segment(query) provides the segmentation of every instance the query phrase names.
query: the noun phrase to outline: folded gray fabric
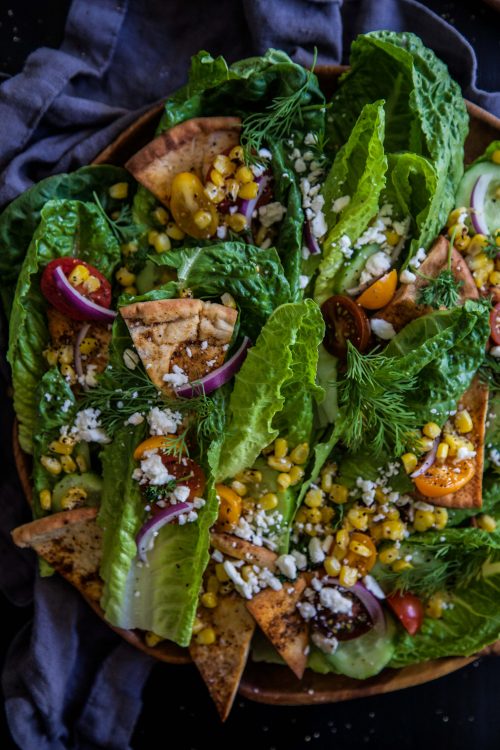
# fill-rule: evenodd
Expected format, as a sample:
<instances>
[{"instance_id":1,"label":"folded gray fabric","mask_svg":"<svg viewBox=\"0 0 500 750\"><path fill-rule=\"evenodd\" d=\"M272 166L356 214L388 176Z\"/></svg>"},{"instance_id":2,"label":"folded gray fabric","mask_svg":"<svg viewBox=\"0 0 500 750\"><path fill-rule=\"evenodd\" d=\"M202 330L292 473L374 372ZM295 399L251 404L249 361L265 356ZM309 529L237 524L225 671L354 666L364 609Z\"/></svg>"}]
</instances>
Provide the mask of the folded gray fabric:
<instances>
[{"instance_id":1,"label":"folded gray fabric","mask_svg":"<svg viewBox=\"0 0 500 750\"><path fill-rule=\"evenodd\" d=\"M500 93L481 92L476 86L476 58L468 42L443 20L413 0L233 0L220 0L215 10L204 0L74 0L68 17L64 41L59 50L41 48L28 57L23 72L0 85L0 120L3 129L0 150L0 206L6 203L41 178L88 163L139 114L185 81L190 55L204 48L231 61L275 47L284 49L300 62L311 63L314 46L318 48L318 63L345 63L351 40L360 33L379 28L414 31L446 61L467 97L500 116ZM87 750L102 748L127 749L141 705L141 693L153 661L120 640L92 611L72 588L57 577L34 581L35 616L32 624L19 634L10 650L3 676L7 715L12 733L21 750ZM13 601L23 604L31 597L36 568L34 556L12 547L9 530L28 519L27 508L13 472L4 474L0 497L0 551L2 558L0 585ZM2 410L2 438L7 452L11 443L8 410Z\"/></svg>"}]
</instances>

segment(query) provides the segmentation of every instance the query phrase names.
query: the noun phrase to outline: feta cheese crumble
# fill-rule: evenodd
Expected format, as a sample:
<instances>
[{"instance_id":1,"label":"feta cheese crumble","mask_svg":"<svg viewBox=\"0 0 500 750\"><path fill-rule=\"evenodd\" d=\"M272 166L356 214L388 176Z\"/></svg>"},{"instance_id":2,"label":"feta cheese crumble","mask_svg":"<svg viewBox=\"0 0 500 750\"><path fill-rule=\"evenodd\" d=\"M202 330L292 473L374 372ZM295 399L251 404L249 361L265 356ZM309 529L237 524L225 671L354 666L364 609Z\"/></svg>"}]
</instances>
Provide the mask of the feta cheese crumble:
<instances>
[{"instance_id":1,"label":"feta cheese crumble","mask_svg":"<svg viewBox=\"0 0 500 750\"><path fill-rule=\"evenodd\" d=\"M391 323L382 319L372 318L370 322L371 329L376 336L384 340L390 340L396 335L396 331Z\"/></svg>"},{"instance_id":2,"label":"feta cheese crumble","mask_svg":"<svg viewBox=\"0 0 500 750\"><path fill-rule=\"evenodd\" d=\"M76 415L73 425L68 429L68 425L62 426L60 432L62 436L70 435L75 438L76 442L94 442L104 444L110 443L110 439L101 425L99 418L101 413L99 409L89 408L79 411Z\"/></svg>"},{"instance_id":3,"label":"feta cheese crumble","mask_svg":"<svg viewBox=\"0 0 500 750\"><path fill-rule=\"evenodd\" d=\"M178 412L174 412L168 408L162 409L158 407L153 407L147 416L151 436L152 435L158 435L175 434L179 425L182 421L182 415Z\"/></svg>"}]
</instances>

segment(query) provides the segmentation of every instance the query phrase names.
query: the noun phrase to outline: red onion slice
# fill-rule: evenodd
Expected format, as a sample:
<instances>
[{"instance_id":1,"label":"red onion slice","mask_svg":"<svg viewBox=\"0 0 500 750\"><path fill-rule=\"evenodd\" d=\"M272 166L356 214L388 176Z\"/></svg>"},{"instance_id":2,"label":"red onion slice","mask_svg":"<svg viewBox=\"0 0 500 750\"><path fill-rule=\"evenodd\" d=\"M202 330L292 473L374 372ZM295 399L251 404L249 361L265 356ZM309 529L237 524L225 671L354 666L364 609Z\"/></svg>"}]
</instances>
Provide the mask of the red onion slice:
<instances>
[{"instance_id":1,"label":"red onion slice","mask_svg":"<svg viewBox=\"0 0 500 750\"><path fill-rule=\"evenodd\" d=\"M198 380L180 386L175 389L178 396L186 398L192 398L199 395L209 394L229 381L239 370L246 356L247 351L252 343L248 337L244 337L243 341L238 349L227 362Z\"/></svg>"},{"instance_id":2,"label":"red onion slice","mask_svg":"<svg viewBox=\"0 0 500 750\"><path fill-rule=\"evenodd\" d=\"M254 179L257 182L259 186L257 194L253 199L246 200L244 199L238 200L239 210L246 218L248 225L251 224L253 213L260 198L270 180L270 175L266 173Z\"/></svg>"},{"instance_id":3,"label":"red onion slice","mask_svg":"<svg viewBox=\"0 0 500 750\"><path fill-rule=\"evenodd\" d=\"M479 177L475 183L470 196L471 216L471 222L476 232L485 235L489 235L489 229L484 216L486 194L492 178L490 175L484 174Z\"/></svg>"},{"instance_id":4,"label":"red onion slice","mask_svg":"<svg viewBox=\"0 0 500 750\"><path fill-rule=\"evenodd\" d=\"M164 509L150 518L141 528L136 537L137 552L140 560L143 562L147 562L146 556L148 551L152 549L156 537L160 529L165 525L182 514L190 512L194 508L193 503L179 502Z\"/></svg>"},{"instance_id":5,"label":"red onion slice","mask_svg":"<svg viewBox=\"0 0 500 750\"><path fill-rule=\"evenodd\" d=\"M381 605L378 599L359 582L350 587L343 586L338 579L323 576L322 581L339 587L344 590L353 594L358 598L367 611L370 618L373 624L373 628L379 635L383 635L386 630L386 622L384 613Z\"/></svg>"},{"instance_id":6,"label":"red onion slice","mask_svg":"<svg viewBox=\"0 0 500 750\"><path fill-rule=\"evenodd\" d=\"M410 474L410 478L415 478L425 473L434 463L438 446L440 439L438 436L434 441L432 448L428 452L421 466L417 468L414 472Z\"/></svg>"},{"instance_id":7,"label":"red onion slice","mask_svg":"<svg viewBox=\"0 0 500 750\"><path fill-rule=\"evenodd\" d=\"M108 323L113 322L117 314L116 312L107 308L98 305L89 299L80 294L70 283L61 267L60 266L55 269L53 277L56 287L67 302L88 319L96 321Z\"/></svg>"},{"instance_id":8,"label":"red onion slice","mask_svg":"<svg viewBox=\"0 0 500 750\"><path fill-rule=\"evenodd\" d=\"M304 241L312 256L313 255L321 254L321 249L317 240L312 233L310 221L306 219L304 222Z\"/></svg>"},{"instance_id":9,"label":"red onion slice","mask_svg":"<svg viewBox=\"0 0 500 750\"><path fill-rule=\"evenodd\" d=\"M85 323L80 329L74 345L74 356L75 368L78 378L78 380L83 387L84 390L88 390L88 387L85 381L83 370L81 357L80 346L83 340L86 336L88 332L90 327L90 323Z\"/></svg>"}]
</instances>

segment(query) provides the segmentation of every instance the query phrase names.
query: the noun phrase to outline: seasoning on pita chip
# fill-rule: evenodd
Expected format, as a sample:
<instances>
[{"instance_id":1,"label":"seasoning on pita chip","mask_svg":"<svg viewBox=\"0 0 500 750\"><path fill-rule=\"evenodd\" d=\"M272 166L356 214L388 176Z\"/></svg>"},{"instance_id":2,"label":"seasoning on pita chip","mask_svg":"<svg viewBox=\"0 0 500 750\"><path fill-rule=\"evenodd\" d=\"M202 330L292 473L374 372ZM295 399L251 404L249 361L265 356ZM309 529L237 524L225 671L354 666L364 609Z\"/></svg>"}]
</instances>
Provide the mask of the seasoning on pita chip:
<instances>
[{"instance_id":1,"label":"seasoning on pita chip","mask_svg":"<svg viewBox=\"0 0 500 750\"><path fill-rule=\"evenodd\" d=\"M271 643L296 676L301 680L307 663L307 651L309 636L309 625L301 616L296 607L306 586L306 576L300 576L296 581L284 583L282 588L276 591L270 588L265 589L257 594L246 603L247 608Z\"/></svg>"},{"instance_id":2,"label":"seasoning on pita chip","mask_svg":"<svg viewBox=\"0 0 500 750\"><path fill-rule=\"evenodd\" d=\"M274 571L277 558L277 554L264 547L255 545L237 536L222 532L211 532L211 545L225 555L239 560L243 560L250 564L254 565Z\"/></svg>"},{"instance_id":3,"label":"seasoning on pita chip","mask_svg":"<svg viewBox=\"0 0 500 750\"><path fill-rule=\"evenodd\" d=\"M154 194L163 203L168 206L173 178L181 172L193 172L203 181L215 157L231 148L239 143L241 120L237 117L201 117L191 119L174 126L157 137L132 157L125 165L138 181Z\"/></svg>"},{"instance_id":4,"label":"seasoning on pita chip","mask_svg":"<svg viewBox=\"0 0 500 750\"><path fill-rule=\"evenodd\" d=\"M135 303L120 308L120 312L127 325L135 347L152 382L167 395L173 395L175 387L199 379L223 364L232 337L237 315L236 309L219 304L195 299L184 298L180 299L168 299Z\"/></svg>"},{"instance_id":5,"label":"seasoning on pita chip","mask_svg":"<svg viewBox=\"0 0 500 750\"><path fill-rule=\"evenodd\" d=\"M218 605L214 609L200 608L199 616L204 628L194 635L189 650L191 656L202 676L223 722L229 715L246 664L255 627L255 622L245 606L244 601L236 592L219 598ZM215 639L210 643L204 643L204 632Z\"/></svg>"}]
</instances>

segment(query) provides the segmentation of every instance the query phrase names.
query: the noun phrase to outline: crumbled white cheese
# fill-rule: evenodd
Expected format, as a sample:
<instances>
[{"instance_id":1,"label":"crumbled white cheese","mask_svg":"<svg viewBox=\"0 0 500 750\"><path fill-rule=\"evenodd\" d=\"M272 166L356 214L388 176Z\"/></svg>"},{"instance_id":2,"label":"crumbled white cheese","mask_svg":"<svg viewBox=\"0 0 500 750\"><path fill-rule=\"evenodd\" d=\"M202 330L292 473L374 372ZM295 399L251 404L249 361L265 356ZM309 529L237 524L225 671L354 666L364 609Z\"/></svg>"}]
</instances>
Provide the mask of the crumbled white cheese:
<instances>
[{"instance_id":1,"label":"crumbled white cheese","mask_svg":"<svg viewBox=\"0 0 500 750\"><path fill-rule=\"evenodd\" d=\"M188 376L181 372L171 372L173 373L164 374L162 380L167 383L171 384L175 388L184 385L189 382Z\"/></svg>"},{"instance_id":2,"label":"crumbled white cheese","mask_svg":"<svg viewBox=\"0 0 500 750\"><path fill-rule=\"evenodd\" d=\"M311 537L308 547L309 557L313 564L318 564L324 561L325 557L325 554L321 546L320 540L316 537Z\"/></svg>"},{"instance_id":3,"label":"crumbled white cheese","mask_svg":"<svg viewBox=\"0 0 500 750\"><path fill-rule=\"evenodd\" d=\"M295 560L297 568L300 570L305 570L307 567L307 558L304 554L297 550L293 550L291 553Z\"/></svg>"},{"instance_id":4,"label":"crumbled white cheese","mask_svg":"<svg viewBox=\"0 0 500 750\"><path fill-rule=\"evenodd\" d=\"M74 437L77 442L81 441L88 442L95 442L103 444L109 443L110 439L103 428L101 426L99 418L101 413L99 409L88 408L77 413L73 424L69 430L69 434ZM61 435L68 435L68 427L64 425L61 429Z\"/></svg>"},{"instance_id":5,"label":"crumbled white cheese","mask_svg":"<svg viewBox=\"0 0 500 750\"><path fill-rule=\"evenodd\" d=\"M351 599L342 595L340 591L336 587L324 586L319 593L319 597L321 605L333 613L351 615L353 604Z\"/></svg>"},{"instance_id":6,"label":"crumbled white cheese","mask_svg":"<svg viewBox=\"0 0 500 750\"><path fill-rule=\"evenodd\" d=\"M301 173L305 172L307 168L306 164L303 158L299 158L295 160L294 164L294 168L296 172L300 174Z\"/></svg>"},{"instance_id":7,"label":"crumbled white cheese","mask_svg":"<svg viewBox=\"0 0 500 750\"><path fill-rule=\"evenodd\" d=\"M406 284L411 284L415 282L417 278L415 274L410 271L406 269L400 273L400 275L399 279L401 283Z\"/></svg>"},{"instance_id":8,"label":"crumbled white cheese","mask_svg":"<svg viewBox=\"0 0 500 750\"><path fill-rule=\"evenodd\" d=\"M382 319L372 318L370 322L371 329L376 336L384 340L390 340L396 335L396 331L391 323Z\"/></svg>"},{"instance_id":9,"label":"crumbled white cheese","mask_svg":"<svg viewBox=\"0 0 500 750\"><path fill-rule=\"evenodd\" d=\"M297 575L296 561L293 555L289 554L283 554L276 559L276 565L282 574L291 579L295 579Z\"/></svg>"},{"instance_id":10,"label":"crumbled white cheese","mask_svg":"<svg viewBox=\"0 0 500 750\"><path fill-rule=\"evenodd\" d=\"M320 649L323 653L327 654L331 654L335 652L338 646L338 640L334 637L329 638L317 631L312 634L311 639L315 646Z\"/></svg>"},{"instance_id":11,"label":"crumbled white cheese","mask_svg":"<svg viewBox=\"0 0 500 750\"><path fill-rule=\"evenodd\" d=\"M301 289L302 289L306 288L309 282L309 276L305 275L300 275L299 280L299 285Z\"/></svg>"},{"instance_id":12,"label":"crumbled white cheese","mask_svg":"<svg viewBox=\"0 0 500 750\"><path fill-rule=\"evenodd\" d=\"M178 485L173 491L173 495L177 502L185 502L188 500L190 493L189 487L181 485L181 486Z\"/></svg>"},{"instance_id":13,"label":"crumbled white cheese","mask_svg":"<svg viewBox=\"0 0 500 750\"><path fill-rule=\"evenodd\" d=\"M279 202L276 201L259 207L258 211L260 221L263 226L268 228L273 224L281 221L286 211L285 207Z\"/></svg>"},{"instance_id":14,"label":"crumbled white cheese","mask_svg":"<svg viewBox=\"0 0 500 750\"><path fill-rule=\"evenodd\" d=\"M218 227L217 226L216 235L219 239L225 239L225 238L227 234L227 226L223 224Z\"/></svg>"},{"instance_id":15,"label":"crumbled white cheese","mask_svg":"<svg viewBox=\"0 0 500 750\"><path fill-rule=\"evenodd\" d=\"M489 354L494 357L496 358L500 358L500 346L494 346L489 350Z\"/></svg>"},{"instance_id":16,"label":"crumbled white cheese","mask_svg":"<svg viewBox=\"0 0 500 750\"><path fill-rule=\"evenodd\" d=\"M348 235L345 234L340 237L338 243L341 254L347 259L350 259L352 256L354 251L352 247L351 248L351 243L350 239Z\"/></svg>"},{"instance_id":17,"label":"crumbled white cheese","mask_svg":"<svg viewBox=\"0 0 500 750\"><path fill-rule=\"evenodd\" d=\"M125 425L136 425L140 424L144 421L144 417L140 412L136 412L131 415L128 418L125 422Z\"/></svg>"},{"instance_id":18,"label":"crumbled white cheese","mask_svg":"<svg viewBox=\"0 0 500 750\"><path fill-rule=\"evenodd\" d=\"M363 582L367 590L374 595L377 599L383 599L386 597L384 592L374 577L370 575L366 575L363 579Z\"/></svg>"},{"instance_id":19,"label":"crumbled white cheese","mask_svg":"<svg viewBox=\"0 0 500 750\"><path fill-rule=\"evenodd\" d=\"M158 407L153 407L147 416L151 436L152 435L158 435L175 434L179 425L182 421L182 415L178 412L174 412L168 408L162 409Z\"/></svg>"},{"instance_id":20,"label":"crumbled white cheese","mask_svg":"<svg viewBox=\"0 0 500 750\"><path fill-rule=\"evenodd\" d=\"M426 255L425 249L421 247L417 251L414 257L410 259L409 264L413 269L418 269L425 260L427 256Z\"/></svg>"},{"instance_id":21,"label":"crumbled white cheese","mask_svg":"<svg viewBox=\"0 0 500 750\"><path fill-rule=\"evenodd\" d=\"M175 478L169 472L162 461L162 456L155 450L145 452L140 464L140 468L136 468L133 473L133 478L141 484L148 483L154 485L163 485Z\"/></svg>"},{"instance_id":22,"label":"crumbled white cheese","mask_svg":"<svg viewBox=\"0 0 500 750\"><path fill-rule=\"evenodd\" d=\"M268 160L272 158L272 154L270 150L266 148L263 147L259 149L258 154L261 158Z\"/></svg>"},{"instance_id":23,"label":"crumbled white cheese","mask_svg":"<svg viewBox=\"0 0 500 750\"><path fill-rule=\"evenodd\" d=\"M456 460L458 461L462 461L468 459L474 458L476 455L476 451L474 450L470 450L465 447L459 447L457 451Z\"/></svg>"},{"instance_id":24,"label":"crumbled white cheese","mask_svg":"<svg viewBox=\"0 0 500 750\"><path fill-rule=\"evenodd\" d=\"M304 144L307 145L316 145L317 143L317 137L315 133L309 132L308 132L304 138Z\"/></svg>"},{"instance_id":25,"label":"crumbled white cheese","mask_svg":"<svg viewBox=\"0 0 500 750\"><path fill-rule=\"evenodd\" d=\"M374 279L383 275L391 268L391 259L384 251L378 251L369 257L361 274L360 279L360 283L363 284L369 283Z\"/></svg>"},{"instance_id":26,"label":"crumbled white cheese","mask_svg":"<svg viewBox=\"0 0 500 750\"><path fill-rule=\"evenodd\" d=\"M332 202L332 211L335 213L340 213L350 202L351 198L348 194L337 199Z\"/></svg>"},{"instance_id":27,"label":"crumbled white cheese","mask_svg":"<svg viewBox=\"0 0 500 750\"><path fill-rule=\"evenodd\" d=\"M301 601L297 604L297 608L302 618L307 621L313 618L316 614L316 608L310 603L306 601Z\"/></svg>"},{"instance_id":28,"label":"crumbled white cheese","mask_svg":"<svg viewBox=\"0 0 500 750\"><path fill-rule=\"evenodd\" d=\"M52 395L50 393L46 393L45 392L44 397L47 402L50 402L52 399Z\"/></svg>"},{"instance_id":29,"label":"crumbled white cheese","mask_svg":"<svg viewBox=\"0 0 500 750\"><path fill-rule=\"evenodd\" d=\"M70 399L66 399L63 403L61 407L61 412L66 413L68 412L71 407L72 407L73 403ZM46 398L48 394L46 394ZM51 399L46 399L49 400Z\"/></svg>"}]
</instances>

